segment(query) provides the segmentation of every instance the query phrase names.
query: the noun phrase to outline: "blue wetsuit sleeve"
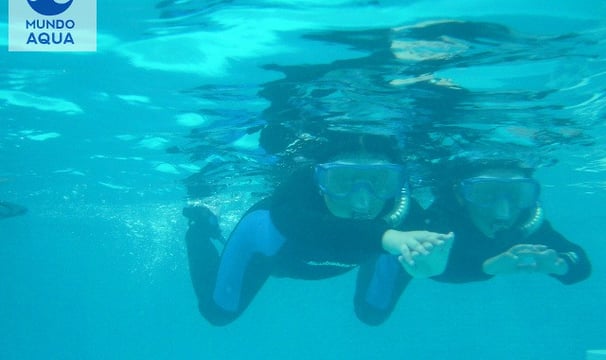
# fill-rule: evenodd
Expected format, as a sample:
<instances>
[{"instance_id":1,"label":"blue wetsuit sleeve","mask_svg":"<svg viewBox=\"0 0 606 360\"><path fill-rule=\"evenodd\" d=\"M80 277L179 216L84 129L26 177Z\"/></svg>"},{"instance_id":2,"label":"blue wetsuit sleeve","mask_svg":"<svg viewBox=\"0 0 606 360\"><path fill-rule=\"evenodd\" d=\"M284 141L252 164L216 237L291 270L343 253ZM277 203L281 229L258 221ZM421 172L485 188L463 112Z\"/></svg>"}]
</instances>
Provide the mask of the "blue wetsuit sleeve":
<instances>
[{"instance_id":1,"label":"blue wetsuit sleeve","mask_svg":"<svg viewBox=\"0 0 606 360\"><path fill-rule=\"evenodd\" d=\"M270 219L268 210L260 203L247 212L233 231L220 254L211 241L219 233L216 217L207 208L187 209L183 212L190 220L190 226L186 235L186 240L191 280L197 297L200 313L212 324L219 326L225 325L236 319L248 306L258 291L274 269L274 259L285 240L273 225Z\"/></svg>"},{"instance_id":2,"label":"blue wetsuit sleeve","mask_svg":"<svg viewBox=\"0 0 606 360\"><path fill-rule=\"evenodd\" d=\"M354 306L356 314L360 320L370 325L379 325L383 323L393 311L402 293L412 278L403 268L395 255L385 253L377 256L371 261L365 263L360 266L357 277L356 291L354 298Z\"/></svg>"}]
</instances>

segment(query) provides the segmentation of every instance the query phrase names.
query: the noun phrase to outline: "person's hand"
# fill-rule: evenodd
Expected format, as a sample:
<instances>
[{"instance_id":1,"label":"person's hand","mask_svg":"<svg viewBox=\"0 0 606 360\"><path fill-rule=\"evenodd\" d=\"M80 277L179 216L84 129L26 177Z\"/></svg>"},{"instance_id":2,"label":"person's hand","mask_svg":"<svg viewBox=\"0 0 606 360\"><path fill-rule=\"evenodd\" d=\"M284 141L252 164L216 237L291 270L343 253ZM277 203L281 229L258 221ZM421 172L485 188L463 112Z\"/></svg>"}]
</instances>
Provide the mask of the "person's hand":
<instances>
[{"instance_id":1,"label":"person's hand","mask_svg":"<svg viewBox=\"0 0 606 360\"><path fill-rule=\"evenodd\" d=\"M551 249L544 245L524 244L519 244L512 247L505 252L485 261L484 268L485 272L492 275L522 272L535 273L535 272L549 274L565 274L568 270L568 265L558 254L555 250Z\"/></svg>"},{"instance_id":2,"label":"person's hand","mask_svg":"<svg viewBox=\"0 0 606 360\"><path fill-rule=\"evenodd\" d=\"M561 258L555 250L543 245L533 245L532 248L517 252L518 260L517 265L518 269L530 272L536 272L548 274L558 274L560 275L565 274L568 270L568 266L565 260Z\"/></svg>"},{"instance_id":3,"label":"person's hand","mask_svg":"<svg viewBox=\"0 0 606 360\"><path fill-rule=\"evenodd\" d=\"M444 234L426 231L406 231L388 230L383 237L383 248L387 251L398 256L398 259L407 272L414 277L427 277L437 275L443 272L448 260L454 237L453 233Z\"/></svg>"},{"instance_id":4,"label":"person's hand","mask_svg":"<svg viewBox=\"0 0 606 360\"><path fill-rule=\"evenodd\" d=\"M444 272L448 262L450 251L453 244L454 236L453 232L448 234L438 234L443 241L438 245L433 247L425 254L414 253L412 265L401 256L398 258L406 271L412 276L416 278L424 278L439 275Z\"/></svg>"}]
</instances>

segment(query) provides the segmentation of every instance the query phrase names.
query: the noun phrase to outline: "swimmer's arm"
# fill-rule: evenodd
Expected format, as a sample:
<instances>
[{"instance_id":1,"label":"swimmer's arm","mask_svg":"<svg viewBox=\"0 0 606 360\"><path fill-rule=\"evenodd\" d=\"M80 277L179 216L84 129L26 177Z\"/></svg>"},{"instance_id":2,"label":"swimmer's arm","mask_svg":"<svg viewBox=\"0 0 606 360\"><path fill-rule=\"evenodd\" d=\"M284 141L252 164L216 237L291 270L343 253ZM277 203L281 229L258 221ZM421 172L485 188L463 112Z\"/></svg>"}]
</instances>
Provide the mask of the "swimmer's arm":
<instances>
[{"instance_id":1,"label":"swimmer's arm","mask_svg":"<svg viewBox=\"0 0 606 360\"><path fill-rule=\"evenodd\" d=\"M402 231L389 229L382 235L381 243L383 250L394 255L398 255L402 260L410 265L414 265L414 257L421 255L428 255L433 248L440 246L454 239L454 233L444 234L426 231Z\"/></svg>"},{"instance_id":2,"label":"swimmer's arm","mask_svg":"<svg viewBox=\"0 0 606 360\"><path fill-rule=\"evenodd\" d=\"M398 260L409 275L416 278L425 278L439 275L443 273L447 264L454 237L454 233L443 234L426 231L405 231L389 230L384 233L382 242L384 250L398 257Z\"/></svg>"},{"instance_id":3,"label":"swimmer's arm","mask_svg":"<svg viewBox=\"0 0 606 360\"><path fill-rule=\"evenodd\" d=\"M569 270L568 263L555 250L551 249L544 245L530 244L518 244L504 252L486 260L483 264L483 271L489 275L494 275L520 272L533 273L541 273L561 276L567 274Z\"/></svg>"}]
</instances>

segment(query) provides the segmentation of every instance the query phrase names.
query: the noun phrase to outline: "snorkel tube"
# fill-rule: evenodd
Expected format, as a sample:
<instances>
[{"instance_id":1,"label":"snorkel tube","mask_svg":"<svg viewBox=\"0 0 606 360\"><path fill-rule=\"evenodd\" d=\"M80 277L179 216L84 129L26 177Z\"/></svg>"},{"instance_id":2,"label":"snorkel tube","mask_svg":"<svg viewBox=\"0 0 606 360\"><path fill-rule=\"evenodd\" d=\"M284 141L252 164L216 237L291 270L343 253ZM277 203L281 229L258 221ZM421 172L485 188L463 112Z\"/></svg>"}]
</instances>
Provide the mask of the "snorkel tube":
<instances>
[{"instance_id":1,"label":"snorkel tube","mask_svg":"<svg viewBox=\"0 0 606 360\"><path fill-rule=\"evenodd\" d=\"M399 196L395 199L395 203L393 209L387 214L383 218L391 227L395 227L399 225L404 219L408 213L410 201L409 200L409 191L407 185L401 188Z\"/></svg>"},{"instance_id":2,"label":"snorkel tube","mask_svg":"<svg viewBox=\"0 0 606 360\"><path fill-rule=\"evenodd\" d=\"M544 211L538 202L533 212L530 216L527 222L526 222L519 227L525 237L529 236L533 233L540 228L544 221Z\"/></svg>"}]
</instances>

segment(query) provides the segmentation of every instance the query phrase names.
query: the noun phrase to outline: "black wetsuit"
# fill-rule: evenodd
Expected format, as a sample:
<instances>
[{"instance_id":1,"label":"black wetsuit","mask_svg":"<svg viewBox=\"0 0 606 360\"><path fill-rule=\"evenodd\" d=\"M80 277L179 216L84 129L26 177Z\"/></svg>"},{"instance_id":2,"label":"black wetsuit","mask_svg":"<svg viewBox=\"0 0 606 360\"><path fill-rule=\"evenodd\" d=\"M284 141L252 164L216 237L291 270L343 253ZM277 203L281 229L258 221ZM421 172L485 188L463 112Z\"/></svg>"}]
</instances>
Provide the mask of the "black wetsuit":
<instances>
[{"instance_id":1,"label":"black wetsuit","mask_svg":"<svg viewBox=\"0 0 606 360\"><path fill-rule=\"evenodd\" d=\"M191 275L202 315L212 324L223 325L235 320L244 310L269 276L280 276L307 279L317 279L340 275L360 265L354 302L356 313L361 320L369 324L380 324L391 312L399 296L409 280L395 256L384 252L381 245L382 234L390 227L384 220L350 220L337 218L329 212L313 181L312 173L310 169L296 174L276 190L273 196L256 204L244 215L231 234L220 256L209 240L212 232L216 236L218 231L211 226L202 226L191 224L186 237L187 241ZM384 212L389 212L393 204L388 204ZM412 212L419 213L416 203ZM208 224L215 224L217 220L209 220Z\"/></svg>"},{"instance_id":2,"label":"black wetsuit","mask_svg":"<svg viewBox=\"0 0 606 360\"><path fill-rule=\"evenodd\" d=\"M565 275L549 275L565 284L572 284L586 279L591 273L591 265L585 251L579 246L570 242L552 228L548 221L544 221L539 228L530 234L526 234L517 229L500 233L492 240L481 233L471 222L463 208L452 206L454 199L446 204L436 203L423 212L416 206L412 208L410 213L400 230L410 230L421 229L441 233L454 232L455 237L446 268L442 274L432 277L433 280L450 283L462 283L487 280L494 277L483 272L483 261L504 252L516 244L541 244L557 251L568 264L569 270ZM364 308L364 316L378 324L388 316L412 277L396 262L394 255L381 255L375 259L375 265L367 264L360 268L358 279L373 279L369 284L381 284L377 287L369 286L367 281L362 285L367 294L377 290L381 295L374 298L391 301L387 306L370 306L369 301L357 303L357 309Z\"/></svg>"},{"instance_id":3,"label":"black wetsuit","mask_svg":"<svg viewBox=\"0 0 606 360\"><path fill-rule=\"evenodd\" d=\"M565 284L572 284L586 279L591 273L591 264L584 250L579 246L569 241L563 236L552 228L549 222L545 220L537 229L529 233L522 230L520 223L511 230L499 232L492 239L481 233L471 222L464 209L454 204L456 200L452 199L449 203L435 204L426 211L426 218L425 222L428 230L439 232L454 231L455 238L446 269L444 273L432 278L439 281L458 283L487 280L494 277L483 272L483 264L486 260L506 251L516 244L531 244L544 245L556 251L568 263L568 272L564 275L549 275ZM521 223L527 222L531 215L523 213Z\"/></svg>"}]
</instances>

